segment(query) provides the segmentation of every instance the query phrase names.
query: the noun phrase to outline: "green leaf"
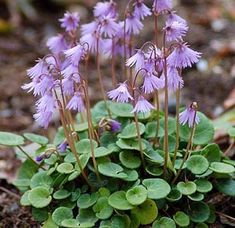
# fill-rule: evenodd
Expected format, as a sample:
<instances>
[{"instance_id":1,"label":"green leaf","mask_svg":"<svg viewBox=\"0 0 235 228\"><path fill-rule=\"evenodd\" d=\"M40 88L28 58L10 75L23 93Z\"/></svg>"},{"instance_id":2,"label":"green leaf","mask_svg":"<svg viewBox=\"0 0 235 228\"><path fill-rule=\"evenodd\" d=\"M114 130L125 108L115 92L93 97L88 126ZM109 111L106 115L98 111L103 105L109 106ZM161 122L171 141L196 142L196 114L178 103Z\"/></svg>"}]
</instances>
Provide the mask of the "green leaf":
<instances>
[{"instance_id":1,"label":"green leaf","mask_svg":"<svg viewBox=\"0 0 235 228\"><path fill-rule=\"evenodd\" d=\"M96 217L102 220L108 219L112 214L113 213L113 209L108 203L108 198L106 197L100 197L97 201L96 203L92 208L95 213L96 213Z\"/></svg>"},{"instance_id":2,"label":"green leaf","mask_svg":"<svg viewBox=\"0 0 235 228\"><path fill-rule=\"evenodd\" d=\"M174 152L175 149L176 139L174 136L170 135L168 135L168 148L169 152ZM163 150L164 147L164 137L161 137L160 140L160 145Z\"/></svg>"},{"instance_id":3,"label":"green leaf","mask_svg":"<svg viewBox=\"0 0 235 228\"><path fill-rule=\"evenodd\" d=\"M176 226L174 220L170 219L172 218L165 217L161 217L161 218L153 223L152 228L176 228Z\"/></svg>"},{"instance_id":4,"label":"green leaf","mask_svg":"<svg viewBox=\"0 0 235 228\"><path fill-rule=\"evenodd\" d=\"M16 134L11 133L7 132L0 131L0 145L9 146L16 146L23 145L24 143L24 139L23 137Z\"/></svg>"},{"instance_id":5,"label":"green leaf","mask_svg":"<svg viewBox=\"0 0 235 228\"><path fill-rule=\"evenodd\" d=\"M198 112L199 117L200 119L200 123L196 126L194 135L193 139L193 143L196 145L203 145L208 143L213 140L214 134L214 128L212 122L202 113ZM186 141L188 141L191 133L191 128L190 128L186 125L182 126L180 126L180 138L181 138Z\"/></svg>"},{"instance_id":6,"label":"green leaf","mask_svg":"<svg viewBox=\"0 0 235 228\"><path fill-rule=\"evenodd\" d=\"M75 143L75 147L78 154L91 153L91 144L89 139L83 139L79 141L80 142ZM97 148L98 144L95 140L92 140L93 147L94 149Z\"/></svg>"},{"instance_id":7,"label":"green leaf","mask_svg":"<svg viewBox=\"0 0 235 228\"><path fill-rule=\"evenodd\" d=\"M126 177L125 177L120 178L126 181L132 182L137 180L139 176L137 171L135 170L124 169L124 174L126 174Z\"/></svg>"},{"instance_id":8,"label":"green leaf","mask_svg":"<svg viewBox=\"0 0 235 228\"><path fill-rule=\"evenodd\" d=\"M31 189L36 188L34 187L42 186L48 188L52 186L53 180L50 176L48 176L46 171L41 171L37 173L36 173L32 178L30 182L30 185Z\"/></svg>"},{"instance_id":9,"label":"green leaf","mask_svg":"<svg viewBox=\"0 0 235 228\"><path fill-rule=\"evenodd\" d=\"M212 185L208 180L204 179L198 179L193 182L196 184L197 191L202 193L206 193L212 190L213 186Z\"/></svg>"},{"instance_id":10,"label":"green leaf","mask_svg":"<svg viewBox=\"0 0 235 228\"><path fill-rule=\"evenodd\" d=\"M190 220L188 215L181 211L177 211L175 215L174 214L173 218L177 225L179 225L181 227L186 227L190 224Z\"/></svg>"},{"instance_id":11,"label":"green leaf","mask_svg":"<svg viewBox=\"0 0 235 228\"><path fill-rule=\"evenodd\" d=\"M235 180L231 179L221 179L217 180L217 181L215 185L218 190L223 193L229 196L233 196L234 198L235 194Z\"/></svg>"},{"instance_id":12,"label":"green leaf","mask_svg":"<svg viewBox=\"0 0 235 228\"><path fill-rule=\"evenodd\" d=\"M162 167L157 166L154 164L148 164L146 167L146 172L151 175L154 176L159 176L163 174L163 170Z\"/></svg>"},{"instance_id":13,"label":"green leaf","mask_svg":"<svg viewBox=\"0 0 235 228\"><path fill-rule=\"evenodd\" d=\"M153 149L148 149L150 150L146 150L144 151L144 155L145 155L149 158L151 162L159 164L163 164L164 160L164 159L160 154L161 152L165 153L163 151L159 150L154 151Z\"/></svg>"},{"instance_id":14,"label":"green leaf","mask_svg":"<svg viewBox=\"0 0 235 228\"><path fill-rule=\"evenodd\" d=\"M82 209L85 209L90 207L94 205L98 199L99 195L98 193L94 193L90 194L86 193L87 194L83 194L78 198L77 203L78 207Z\"/></svg>"},{"instance_id":15,"label":"green leaf","mask_svg":"<svg viewBox=\"0 0 235 228\"><path fill-rule=\"evenodd\" d=\"M199 223L194 227L197 228L208 228L208 225L205 223Z\"/></svg>"},{"instance_id":16,"label":"green leaf","mask_svg":"<svg viewBox=\"0 0 235 228\"><path fill-rule=\"evenodd\" d=\"M109 205L114 208L120 210L129 210L133 208L134 206L129 203L126 198L126 193L123 191L116 191L118 192L114 192L113 194L109 196L108 201Z\"/></svg>"},{"instance_id":17,"label":"green leaf","mask_svg":"<svg viewBox=\"0 0 235 228\"><path fill-rule=\"evenodd\" d=\"M137 132L136 123L134 122L130 124L125 127L119 135L118 133L118 137L124 139L136 138L138 136ZM145 128L144 124L140 123L138 123L140 134L141 135L145 132Z\"/></svg>"},{"instance_id":18,"label":"green leaf","mask_svg":"<svg viewBox=\"0 0 235 228\"><path fill-rule=\"evenodd\" d=\"M234 137L235 139L235 127L232 127L228 129L228 133L230 137Z\"/></svg>"},{"instance_id":19,"label":"green leaf","mask_svg":"<svg viewBox=\"0 0 235 228\"><path fill-rule=\"evenodd\" d=\"M85 223L80 223L78 220L74 219L66 219L64 220L63 220L61 224L62 224L63 227L72 228L86 228L93 227L94 225L94 223L84 222Z\"/></svg>"},{"instance_id":20,"label":"green leaf","mask_svg":"<svg viewBox=\"0 0 235 228\"><path fill-rule=\"evenodd\" d=\"M62 127L60 127L57 131L55 137L53 141L53 144L57 146L58 145L62 143L65 139L65 136L64 131Z\"/></svg>"},{"instance_id":21,"label":"green leaf","mask_svg":"<svg viewBox=\"0 0 235 228\"><path fill-rule=\"evenodd\" d=\"M124 151L120 153L119 154L119 158L123 166L125 166L127 168L131 169L135 169L139 167L140 167L141 163L141 160L137 154L132 151Z\"/></svg>"},{"instance_id":22,"label":"green leaf","mask_svg":"<svg viewBox=\"0 0 235 228\"><path fill-rule=\"evenodd\" d=\"M33 206L37 208L41 208L45 207L49 205L52 199L52 198L48 189L44 187L36 187L29 192L28 197L29 200L32 205Z\"/></svg>"},{"instance_id":23,"label":"green leaf","mask_svg":"<svg viewBox=\"0 0 235 228\"><path fill-rule=\"evenodd\" d=\"M61 189L57 191L53 194L53 198L55 199L59 199L58 200L64 199L70 196L71 194L72 193L64 189Z\"/></svg>"},{"instance_id":24,"label":"green leaf","mask_svg":"<svg viewBox=\"0 0 235 228\"><path fill-rule=\"evenodd\" d=\"M52 219L57 225L62 226L62 221L66 219L72 219L73 217L72 209L65 207L59 207L53 212L52 217Z\"/></svg>"},{"instance_id":25,"label":"green leaf","mask_svg":"<svg viewBox=\"0 0 235 228\"><path fill-rule=\"evenodd\" d=\"M58 226L56 225L52 219L51 215L50 214L47 220L43 225L42 228L58 228Z\"/></svg>"},{"instance_id":26,"label":"green leaf","mask_svg":"<svg viewBox=\"0 0 235 228\"><path fill-rule=\"evenodd\" d=\"M111 221L111 225L107 227L118 228L123 228L130 227L130 218L126 215L116 215L114 216L113 216Z\"/></svg>"},{"instance_id":27,"label":"green leaf","mask_svg":"<svg viewBox=\"0 0 235 228\"><path fill-rule=\"evenodd\" d=\"M167 182L162 179L158 178L151 178L147 179L144 179L143 181L143 185L147 188L148 194L148 198L153 199L160 199L164 198L169 194L171 190L170 186Z\"/></svg>"},{"instance_id":28,"label":"green leaf","mask_svg":"<svg viewBox=\"0 0 235 228\"><path fill-rule=\"evenodd\" d=\"M45 137L37 134L29 133L24 133L24 137L30 141L37 143L41 145L45 145L50 141Z\"/></svg>"},{"instance_id":29,"label":"green leaf","mask_svg":"<svg viewBox=\"0 0 235 228\"><path fill-rule=\"evenodd\" d=\"M62 164L58 165L57 170L59 173L64 174L68 174L72 172L73 172L74 168L72 164L70 163L60 163Z\"/></svg>"},{"instance_id":30,"label":"green leaf","mask_svg":"<svg viewBox=\"0 0 235 228\"><path fill-rule=\"evenodd\" d=\"M219 162L221 159L220 149L218 145L216 144L210 144L203 148L203 149L201 153L210 163L213 162Z\"/></svg>"},{"instance_id":31,"label":"green leaf","mask_svg":"<svg viewBox=\"0 0 235 228\"><path fill-rule=\"evenodd\" d=\"M104 147L97 147L99 148L95 148L94 153L95 157L97 158L106 156L112 153L113 153L113 149L108 149Z\"/></svg>"},{"instance_id":32,"label":"green leaf","mask_svg":"<svg viewBox=\"0 0 235 228\"><path fill-rule=\"evenodd\" d=\"M106 163L102 163L98 165L98 171L102 174L106 176L112 177L123 178L124 178L128 176L123 172L123 168L119 165L111 162L104 162Z\"/></svg>"},{"instance_id":33,"label":"green leaf","mask_svg":"<svg viewBox=\"0 0 235 228\"><path fill-rule=\"evenodd\" d=\"M147 196L148 192L147 192L146 188L140 185L139 186L135 186L134 188L128 190L126 194L126 198L130 204L135 205L139 205L143 203L147 198Z\"/></svg>"},{"instance_id":34,"label":"green leaf","mask_svg":"<svg viewBox=\"0 0 235 228\"><path fill-rule=\"evenodd\" d=\"M80 207L79 212L79 214L76 219L82 224L89 224L89 225L93 224L92 228L93 227L95 227L95 224L98 220L98 218L96 217L94 212L90 208L86 209L81 209Z\"/></svg>"},{"instance_id":35,"label":"green leaf","mask_svg":"<svg viewBox=\"0 0 235 228\"><path fill-rule=\"evenodd\" d=\"M102 118L106 117L110 117L109 116L106 105L108 106L111 111L112 112L113 112L111 108L113 108L110 106L116 103L110 101L106 101L106 103L103 101L99 101L99 102L95 104L96 105L92 108L91 113L92 111L92 118L94 118L94 120L98 121Z\"/></svg>"},{"instance_id":36,"label":"green leaf","mask_svg":"<svg viewBox=\"0 0 235 228\"><path fill-rule=\"evenodd\" d=\"M30 190L29 190L25 192L24 193L21 197L20 202L20 204L23 206L30 206L31 204L28 198L28 197Z\"/></svg>"},{"instance_id":37,"label":"green leaf","mask_svg":"<svg viewBox=\"0 0 235 228\"><path fill-rule=\"evenodd\" d=\"M195 191L196 193L196 184L194 182L190 181L186 182L179 182L177 185L177 189L184 195L190 195L194 193Z\"/></svg>"},{"instance_id":38,"label":"green leaf","mask_svg":"<svg viewBox=\"0 0 235 228\"><path fill-rule=\"evenodd\" d=\"M152 223L156 218L158 214L158 209L155 202L153 200L149 199L148 198L145 202L140 205L139 205L131 210L131 213L136 215L139 219L140 220L140 224L145 225Z\"/></svg>"},{"instance_id":39,"label":"green leaf","mask_svg":"<svg viewBox=\"0 0 235 228\"><path fill-rule=\"evenodd\" d=\"M138 140L127 140L119 139L116 143L118 147L119 147L124 150L135 150L140 151L140 149ZM146 149L146 145L142 139L142 149L144 150Z\"/></svg>"},{"instance_id":40,"label":"green leaf","mask_svg":"<svg viewBox=\"0 0 235 228\"><path fill-rule=\"evenodd\" d=\"M134 114L130 112L133 110L133 106L127 103L114 103L114 102L110 105L110 109L113 114L119 117L126 117L131 118L129 117L134 117Z\"/></svg>"},{"instance_id":41,"label":"green leaf","mask_svg":"<svg viewBox=\"0 0 235 228\"><path fill-rule=\"evenodd\" d=\"M200 223L204 222L209 218L210 214L210 209L208 205L206 203L202 202L194 202L190 205L189 214L191 221L195 222L196 223Z\"/></svg>"},{"instance_id":42,"label":"green leaf","mask_svg":"<svg viewBox=\"0 0 235 228\"><path fill-rule=\"evenodd\" d=\"M34 217L35 221L40 222L40 223L45 221L46 220L47 220L49 215L48 214L48 208L34 208L33 206L32 211L33 219Z\"/></svg>"},{"instance_id":43,"label":"green leaf","mask_svg":"<svg viewBox=\"0 0 235 228\"><path fill-rule=\"evenodd\" d=\"M194 174L200 174L205 173L209 166L209 164L207 160L207 159L200 155L193 155L187 160L186 165L187 169L191 171Z\"/></svg>"},{"instance_id":44,"label":"green leaf","mask_svg":"<svg viewBox=\"0 0 235 228\"><path fill-rule=\"evenodd\" d=\"M168 195L167 198L168 201L173 202L180 200L182 197L182 193L177 189L172 189Z\"/></svg>"},{"instance_id":45,"label":"green leaf","mask_svg":"<svg viewBox=\"0 0 235 228\"><path fill-rule=\"evenodd\" d=\"M196 192L190 195L188 195L188 198L192 200L193 201L202 201L204 199L204 195L202 193Z\"/></svg>"},{"instance_id":46,"label":"green leaf","mask_svg":"<svg viewBox=\"0 0 235 228\"><path fill-rule=\"evenodd\" d=\"M231 165L225 163L219 162L213 162L211 163L209 168L215 172L218 173L227 174L235 172L235 168Z\"/></svg>"}]
</instances>

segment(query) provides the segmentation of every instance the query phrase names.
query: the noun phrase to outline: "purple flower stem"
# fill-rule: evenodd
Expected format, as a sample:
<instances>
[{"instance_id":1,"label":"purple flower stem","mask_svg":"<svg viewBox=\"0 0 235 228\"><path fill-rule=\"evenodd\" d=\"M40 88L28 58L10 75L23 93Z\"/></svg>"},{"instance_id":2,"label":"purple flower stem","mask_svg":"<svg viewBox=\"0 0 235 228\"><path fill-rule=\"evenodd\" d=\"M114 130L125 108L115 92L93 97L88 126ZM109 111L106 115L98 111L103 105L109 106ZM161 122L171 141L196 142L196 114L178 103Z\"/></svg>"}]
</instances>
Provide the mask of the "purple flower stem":
<instances>
[{"instance_id":1,"label":"purple flower stem","mask_svg":"<svg viewBox=\"0 0 235 228\"><path fill-rule=\"evenodd\" d=\"M177 155L179 144L179 117L180 101L180 84L178 88L176 91L176 142L175 146L174 155L172 163L173 167L174 167L175 162ZM182 69L180 69L180 73L179 71L180 77L182 74Z\"/></svg>"},{"instance_id":2,"label":"purple flower stem","mask_svg":"<svg viewBox=\"0 0 235 228\"><path fill-rule=\"evenodd\" d=\"M112 63L111 61L112 69L112 86L115 87L116 87L117 83L116 77L115 66L115 58L114 54L115 56L114 51L115 45L114 40L114 36L112 39L112 61L111 59Z\"/></svg>"},{"instance_id":3,"label":"purple flower stem","mask_svg":"<svg viewBox=\"0 0 235 228\"><path fill-rule=\"evenodd\" d=\"M25 152L21 146L17 146L18 149L31 161L39 167L43 169L44 170L45 170L42 166L35 161L27 152Z\"/></svg>"},{"instance_id":4,"label":"purple flower stem","mask_svg":"<svg viewBox=\"0 0 235 228\"><path fill-rule=\"evenodd\" d=\"M164 61L164 68L165 82L165 86L164 90L165 94L165 101L164 105L165 107L164 118L165 116L164 125L164 175L166 178L167 170L167 165L169 157L169 153L168 148L169 147L168 142L168 83L167 68L167 64L166 47L166 34L164 31L163 38L163 43Z\"/></svg>"},{"instance_id":5,"label":"purple flower stem","mask_svg":"<svg viewBox=\"0 0 235 228\"><path fill-rule=\"evenodd\" d=\"M72 134L70 134L67 128L67 126L64 114L63 107L57 95L56 91L54 91L55 95L55 96L57 100L58 105L60 114L60 118L64 132L66 138L70 148L74 156L81 171L81 173L86 183L92 188L91 184L89 182L87 175L85 173L81 164L81 162L78 156L78 154L75 147L73 138Z\"/></svg>"},{"instance_id":6,"label":"purple flower stem","mask_svg":"<svg viewBox=\"0 0 235 228\"><path fill-rule=\"evenodd\" d=\"M191 148L192 150L193 143L193 139L195 131L196 123L197 109L197 104L196 102L193 103L193 107L195 110L193 122L193 127L192 125L190 137L187 145L185 154L183 160L179 169L175 177L172 182L172 184L174 184L180 175L181 172L184 164L186 161L190 153Z\"/></svg>"},{"instance_id":7,"label":"purple flower stem","mask_svg":"<svg viewBox=\"0 0 235 228\"><path fill-rule=\"evenodd\" d=\"M106 94L105 91L104 87L103 82L101 71L100 64L99 49L99 38L97 38L97 44L96 57L96 61L98 76L101 90L102 96L104 100L105 106L109 116L110 119L111 117L112 119L110 110L107 104Z\"/></svg>"},{"instance_id":8,"label":"purple flower stem","mask_svg":"<svg viewBox=\"0 0 235 228\"><path fill-rule=\"evenodd\" d=\"M91 150L91 155L94 168L97 178L99 182L101 181L100 176L98 170L97 162L96 161L94 152L93 137L94 136L92 132L94 132L93 127L91 115L90 110L89 102L88 89L85 80L82 86L83 90L84 90L85 98L86 109L88 125L88 133L90 142Z\"/></svg>"}]
</instances>

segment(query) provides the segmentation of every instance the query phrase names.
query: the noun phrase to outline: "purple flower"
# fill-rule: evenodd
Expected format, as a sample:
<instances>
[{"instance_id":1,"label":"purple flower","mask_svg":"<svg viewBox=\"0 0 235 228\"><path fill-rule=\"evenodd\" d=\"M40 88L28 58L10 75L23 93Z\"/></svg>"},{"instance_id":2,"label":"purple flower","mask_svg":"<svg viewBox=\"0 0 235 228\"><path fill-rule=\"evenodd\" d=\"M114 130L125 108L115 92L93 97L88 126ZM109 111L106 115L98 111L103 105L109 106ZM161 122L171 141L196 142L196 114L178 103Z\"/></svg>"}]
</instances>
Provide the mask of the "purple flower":
<instances>
[{"instance_id":1,"label":"purple flower","mask_svg":"<svg viewBox=\"0 0 235 228\"><path fill-rule=\"evenodd\" d=\"M74 91L74 81L70 78L72 77L69 77L62 80L62 86L64 95L71 95L69 96L73 95Z\"/></svg>"},{"instance_id":2,"label":"purple flower","mask_svg":"<svg viewBox=\"0 0 235 228\"><path fill-rule=\"evenodd\" d=\"M38 122L40 126L44 127L45 129L49 127L48 126L52 118L53 112L40 112L39 109L37 113L33 115L34 119Z\"/></svg>"},{"instance_id":3,"label":"purple flower","mask_svg":"<svg viewBox=\"0 0 235 228\"><path fill-rule=\"evenodd\" d=\"M142 50L138 50L137 52L126 61L126 65L130 67L134 66L135 64L135 70L136 72L142 68L144 68L145 64L145 56L143 51Z\"/></svg>"},{"instance_id":4,"label":"purple flower","mask_svg":"<svg viewBox=\"0 0 235 228\"><path fill-rule=\"evenodd\" d=\"M35 162L40 162L45 158L45 154L40 154L42 155L36 156L35 160L37 161Z\"/></svg>"},{"instance_id":5,"label":"purple flower","mask_svg":"<svg viewBox=\"0 0 235 228\"><path fill-rule=\"evenodd\" d=\"M136 113L140 112L144 113L148 112L152 109L154 109L154 106L146 100L143 96L139 96L138 100L134 108L131 113L138 112Z\"/></svg>"},{"instance_id":6,"label":"purple flower","mask_svg":"<svg viewBox=\"0 0 235 228\"><path fill-rule=\"evenodd\" d=\"M80 82L80 76L78 71L78 67L72 64L69 65L61 72L64 77L64 78L68 78L73 77L78 78L78 82Z\"/></svg>"},{"instance_id":7,"label":"purple flower","mask_svg":"<svg viewBox=\"0 0 235 228\"><path fill-rule=\"evenodd\" d=\"M34 65L34 66L27 70L27 74L30 78L34 78L39 77L43 74L47 74L48 72L48 67L46 63L43 59L38 59L37 62L38 63Z\"/></svg>"},{"instance_id":8,"label":"purple flower","mask_svg":"<svg viewBox=\"0 0 235 228\"><path fill-rule=\"evenodd\" d=\"M183 77L180 77L177 69L173 67L168 67L167 73L168 85L169 90L174 92L178 89L180 89L184 86L184 82L182 78ZM165 79L164 72L161 77L161 78L163 81L165 85Z\"/></svg>"},{"instance_id":9,"label":"purple flower","mask_svg":"<svg viewBox=\"0 0 235 228\"><path fill-rule=\"evenodd\" d=\"M51 75L42 75L40 79L40 82L37 83L34 88L34 95L43 95L47 92L48 92L52 89L54 85L54 81Z\"/></svg>"},{"instance_id":10,"label":"purple flower","mask_svg":"<svg viewBox=\"0 0 235 228\"><path fill-rule=\"evenodd\" d=\"M80 62L84 57L85 53L84 47L81 45L79 44L75 46L65 51L64 50L65 57L69 59L70 63L74 65L74 66L78 66Z\"/></svg>"},{"instance_id":11,"label":"purple flower","mask_svg":"<svg viewBox=\"0 0 235 228\"><path fill-rule=\"evenodd\" d=\"M153 4L153 8L156 13L161 13L163 11L167 10L171 10L172 8L172 0L154 0Z\"/></svg>"},{"instance_id":12,"label":"purple flower","mask_svg":"<svg viewBox=\"0 0 235 228\"><path fill-rule=\"evenodd\" d=\"M132 34L136 35L140 33L140 30L142 30L144 25L143 24L137 16L138 15L133 14L129 14L126 19L126 33L130 35L130 34L134 33Z\"/></svg>"},{"instance_id":13,"label":"purple flower","mask_svg":"<svg viewBox=\"0 0 235 228\"><path fill-rule=\"evenodd\" d=\"M144 93L148 94L153 92L154 90L158 90L164 87L164 81L162 79L155 76L150 72L146 72L148 73L145 73L143 77L144 79L142 89L143 87Z\"/></svg>"},{"instance_id":14,"label":"purple flower","mask_svg":"<svg viewBox=\"0 0 235 228\"><path fill-rule=\"evenodd\" d=\"M175 21L177 21L179 23L185 24L187 27L187 23L186 20L181 17L177 15L175 11L169 11L169 14L167 19L167 23L171 24L172 23Z\"/></svg>"},{"instance_id":15,"label":"purple flower","mask_svg":"<svg viewBox=\"0 0 235 228\"><path fill-rule=\"evenodd\" d=\"M68 12L67 11L64 15L64 17L58 20L61 22L61 27L64 28L65 28L66 32L69 32L77 29L78 25L80 21L80 18L77 12L72 13Z\"/></svg>"},{"instance_id":16,"label":"purple flower","mask_svg":"<svg viewBox=\"0 0 235 228\"><path fill-rule=\"evenodd\" d=\"M47 44L48 47L52 53L56 55L63 51L63 50L67 49L67 45L65 39L63 35L59 34L60 35L54 36L48 39Z\"/></svg>"},{"instance_id":17,"label":"purple flower","mask_svg":"<svg viewBox=\"0 0 235 228\"><path fill-rule=\"evenodd\" d=\"M171 41L176 41L174 40L182 39L182 36L185 36L188 30L187 24L186 26L184 23L180 23L176 21L175 21L171 23L166 22L166 26L163 28L166 34L166 40L170 42Z\"/></svg>"},{"instance_id":18,"label":"purple flower","mask_svg":"<svg viewBox=\"0 0 235 228\"><path fill-rule=\"evenodd\" d=\"M99 24L99 22L97 21L92 21L92 22L85 24L84 23L81 27L81 35L84 36L88 34L93 33L96 31Z\"/></svg>"},{"instance_id":19,"label":"purple flower","mask_svg":"<svg viewBox=\"0 0 235 228\"><path fill-rule=\"evenodd\" d=\"M200 119L194 107L193 109L193 103L192 105L188 107L185 111L181 112L179 116L179 121L181 125L185 125L187 123L190 128L192 128L194 124L194 120L196 125L197 124L200 122Z\"/></svg>"},{"instance_id":20,"label":"purple flower","mask_svg":"<svg viewBox=\"0 0 235 228\"><path fill-rule=\"evenodd\" d=\"M126 83L120 83L118 88L115 89L110 91L107 93L109 98L113 100L117 100L116 101L121 103L125 103L129 101L130 100L128 99L133 100L133 98L130 94L127 87Z\"/></svg>"},{"instance_id":21,"label":"purple flower","mask_svg":"<svg viewBox=\"0 0 235 228\"><path fill-rule=\"evenodd\" d=\"M117 16L116 9L116 5L112 0L108 2L99 2L95 5L94 10L94 15L95 17L106 16L109 14L114 18Z\"/></svg>"},{"instance_id":22,"label":"purple flower","mask_svg":"<svg viewBox=\"0 0 235 228\"><path fill-rule=\"evenodd\" d=\"M171 66L177 68L181 68L192 67L192 63L193 64L198 62L200 57L201 57L201 53L195 51L189 48L187 44L185 43L181 43L183 44L179 44L175 47L173 52L169 55L167 59L167 63Z\"/></svg>"},{"instance_id":23,"label":"purple flower","mask_svg":"<svg viewBox=\"0 0 235 228\"><path fill-rule=\"evenodd\" d=\"M66 107L67 109L72 110L79 112L85 111L83 110L85 109L83 99L80 93L78 92L76 92L72 98L70 100Z\"/></svg>"},{"instance_id":24,"label":"purple flower","mask_svg":"<svg viewBox=\"0 0 235 228\"><path fill-rule=\"evenodd\" d=\"M106 36L111 37L115 36L120 27L120 26L117 22L116 23L114 17L113 19L109 13L107 16L103 16L102 18L102 22L101 33L105 34L103 35Z\"/></svg>"},{"instance_id":25,"label":"purple flower","mask_svg":"<svg viewBox=\"0 0 235 228\"><path fill-rule=\"evenodd\" d=\"M64 153L66 150L68 145L67 141L65 141L63 142L59 145L57 149L58 149L59 152Z\"/></svg>"},{"instance_id":26,"label":"purple flower","mask_svg":"<svg viewBox=\"0 0 235 228\"><path fill-rule=\"evenodd\" d=\"M120 131L121 127L121 123L115 120L109 120L109 126L110 124L111 131L115 133Z\"/></svg>"},{"instance_id":27,"label":"purple flower","mask_svg":"<svg viewBox=\"0 0 235 228\"><path fill-rule=\"evenodd\" d=\"M140 18L142 20L146 17L151 15L152 14L149 8L144 4L142 0L138 0L135 4L134 2L134 14Z\"/></svg>"}]
</instances>

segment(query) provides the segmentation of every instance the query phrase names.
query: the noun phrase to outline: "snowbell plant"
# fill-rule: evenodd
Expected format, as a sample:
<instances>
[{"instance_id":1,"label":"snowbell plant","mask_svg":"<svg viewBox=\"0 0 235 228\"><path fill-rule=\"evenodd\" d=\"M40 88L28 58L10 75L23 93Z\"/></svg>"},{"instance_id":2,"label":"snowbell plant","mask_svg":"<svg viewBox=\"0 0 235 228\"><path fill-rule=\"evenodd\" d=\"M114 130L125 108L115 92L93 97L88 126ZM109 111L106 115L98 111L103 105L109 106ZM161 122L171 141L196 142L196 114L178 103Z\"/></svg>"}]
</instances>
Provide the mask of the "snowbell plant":
<instances>
[{"instance_id":1,"label":"snowbell plant","mask_svg":"<svg viewBox=\"0 0 235 228\"><path fill-rule=\"evenodd\" d=\"M86 24L80 25L79 13L66 12L63 18L59 19L63 32L49 39L47 43L50 53L36 61L35 65L27 71L30 82L22 86L25 91L32 92L37 100L34 117L38 124L45 128L49 126L55 112L59 112L61 125L51 143L45 136L28 133L21 136L5 132L0 132L0 144L17 147L17 155L24 159L15 184L22 193L21 204L32 208L32 213L35 218L44 228L61 227L117 227L121 228L136 227L170 228L179 227L205 227L216 222L216 209L209 201L211 192L218 191L229 196L235 196L234 167L235 163L224 155L217 144L212 143L214 132L212 123L200 112L197 102L193 101L184 110L180 105L180 92L184 85L184 69L189 68L199 61L201 53L192 49L184 39L189 29L187 22L174 11L171 0L153 0L152 5L146 5L143 0L133 0L128 2L124 13L117 12L117 4L111 0L104 2L98 2L93 9L94 20ZM90 56L95 58L97 75L103 100L91 108L89 97L89 82ZM134 44L144 27L145 17L151 17L154 22L155 37L138 47ZM107 92L104 86L100 60L102 56L110 65L110 72L113 89ZM168 112L168 97L170 92L176 94L176 116L170 116ZM25 141L38 145L36 151L24 146ZM160 92L165 96L163 112L159 99ZM122 65L122 77L116 77L121 72L116 67Z\"/></svg>"}]
</instances>

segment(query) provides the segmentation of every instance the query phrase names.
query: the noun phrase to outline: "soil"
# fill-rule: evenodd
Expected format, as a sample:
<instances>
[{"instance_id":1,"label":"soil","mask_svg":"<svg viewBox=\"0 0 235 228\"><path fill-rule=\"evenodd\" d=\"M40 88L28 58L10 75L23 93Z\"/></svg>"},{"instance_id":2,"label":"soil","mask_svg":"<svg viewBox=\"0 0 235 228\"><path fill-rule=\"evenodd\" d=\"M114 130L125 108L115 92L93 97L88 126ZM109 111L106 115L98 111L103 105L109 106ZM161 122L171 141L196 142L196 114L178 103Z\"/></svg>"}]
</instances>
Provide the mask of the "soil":
<instances>
[{"instance_id":1,"label":"soil","mask_svg":"<svg viewBox=\"0 0 235 228\"><path fill-rule=\"evenodd\" d=\"M34 64L35 59L41 57L47 53L45 46L46 39L59 31L57 19L62 16L65 10L76 9L81 13L82 21L89 20L91 13L91 7L97 1L78 1L77 5L76 0L70 1L61 0L39 1L33 1L30 3L36 13L31 12L23 13L14 9L8 1L0 0L0 36L0 131L27 132L40 132L47 134L44 130L41 129L33 122L32 115L34 111L34 98L30 95L21 90L21 85L27 81L26 70ZM180 14L188 20L190 29L186 40L191 44L192 48L203 53L201 62L192 69L183 72L183 76L185 81L185 87L182 97L183 104L188 104L193 101L198 101L201 110L209 116L213 118L219 115L226 108L223 104L235 88L235 40L234 36L235 28L235 1L229 0L178 0L176 7ZM19 205L19 193L11 183L15 178L20 162L16 159L13 151L5 148L0 148L0 227L6 228L9 227L39 227L32 219L29 209ZM96 77L95 72L91 72L90 79L90 89L91 99L93 103L100 98L96 93L99 89ZM222 201L221 205L223 213L228 214L234 209L234 201ZM150 26L146 26L141 39L151 39L153 33ZM111 83L104 68L104 77L106 89L111 89ZM221 222L235 226L229 219L221 215ZM229 225L221 225L221 223L212 227L228 227ZM234 99L230 107L235 105ZM53 128L48 131L53 132ZM172 102L174 106L174 100Z\"/></svg>"}]
</instances>

